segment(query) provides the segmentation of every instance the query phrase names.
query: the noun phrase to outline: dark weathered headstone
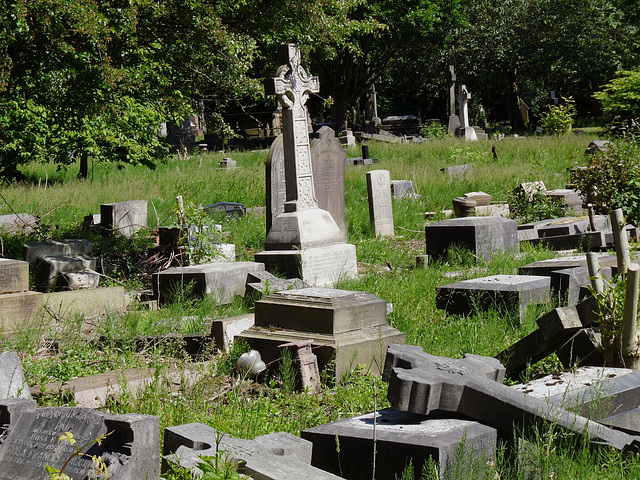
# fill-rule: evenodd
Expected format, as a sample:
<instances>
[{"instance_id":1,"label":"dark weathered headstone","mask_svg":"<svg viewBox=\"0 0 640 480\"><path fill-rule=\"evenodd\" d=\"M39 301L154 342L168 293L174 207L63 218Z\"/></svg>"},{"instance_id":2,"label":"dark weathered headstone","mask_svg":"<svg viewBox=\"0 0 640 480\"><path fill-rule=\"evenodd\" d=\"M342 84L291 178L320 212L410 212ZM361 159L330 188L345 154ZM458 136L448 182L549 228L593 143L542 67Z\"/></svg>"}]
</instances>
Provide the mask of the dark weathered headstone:
<instances>
[{"instance_id":1,"label":"dark weathered headstone","mask_svg":"<svg viewBox=\"0 0 640 480\"><path fill-rule=\"evenodd\" d=\"M59 436L70 431L80 446L110 432L101 445L93 444L86 453L100 457L108 466L109 479L118 480L141 479L157 479L160 473L159 421L157 417L137 414L111 415L80 407L64 407L36 408L35 401L20 399L0 400L0 427L4 432L0 450L0 480L31 480L47 478L45 463L59 469L75 451L77 446L58 441ZM91 456L76 456L69 463L64 473L75 479L87 478L95 470Z\"/></svg>"},{"instance_id":2,"label":"dark weathered headstone","mask_svg":"<svg viewBox=\"0 0 640 480\"><path fill-rule=\"evenodd\" d=\"M388 408L375 413L375 432L376 478L387 479L399 478L408 464L412 464L415 472L420 472L430 458L437 462L440 473L445 479L447 470L462 454L483 463L494 459L498 433L494 429L468 419L428 417ZM312 465L350 480L367 480L372 479L374 443L374 413L353 417L304 430L300 435L313 443Z\"/></svg>"},{"instance_id":3,"label":"dark weathered headstone","mask_svg":"<svg viewBox=\"0 0 640 480\"><path fill-rule=\"evenodd\" d=\"M198 423L193 423L166 428L165 432L163 453L164 457L163 471L169 470L169 463L191 469L198 466L200 456L215 456L219 450L227 455L227 460L237 465L238 472L262 480L298 480L302 479L315 480L337 480L341 478L311 466L312 443L288 433L281 432L260 436L252 440L236 439L219 433L210 426Z\"/></svg>"},{"instance_id":4,"label":"dark weathered headstone","mask_svg":"<svg viewBox=\"0 0 640 480\"><path fill-rule=\"evenodd\" d=\"M242 217L246 212L246 208L243 204L239 203L229 202L219 202L214 204L208 205L204 207L204 212L217 211L221 211L225 212L227 216L231 216Z\"/></svg>"},{"instance_id":5,"label":"dark weathered headstone","mask_svg":"<svg viewBox=\"0 0 640 480\"><path fill-rule=\"evenodd\" d=\"M580 296L584 294L583 287L587 287L591 285L589 272L587 266L581 266L552 272L550 277L551 281L551 289L555 296L559 298L560 305L566 305L568 306L575 305L585 298ZM600 272L606 280L611 280L611 267L603 267Z\"/></svg>"},{"instance_id":6,"label":"dark weathered headstone","mask_svg":"<svg viewBox=\"0 0 640 480\"><path fill-rule=\"evenodd\" d=\"M505 252L511 250L518 250L519 246L517 239L517 221L499 217L469 217L445 220L425 226L426 240L426 253L436 259L446 255L449 248L454 244L468 249L479 258L489 259L493 253Z\"/></svg>"},{"instance_id":7,"label":"dark weathered headstone","mask_svg":"<svg viewBox=\"0 0 640 480\"><path fill-rule=\"evenodd\" d=\"M426 353L419 347L407 345L390 345L386 357L383 379L389 383L388 396L393 408L427 416L432 410L462 414L507 433L518 432L526 438L536 434L543 424L552 424L569 434L583 435L592 441L593 446L609 446L621 450L639 450L640 438L616 431L538 399L516 391L500 383L504 375L504 369L496 359L466 354L462 360L433 356Z\"/></svg>"}]
</instances>

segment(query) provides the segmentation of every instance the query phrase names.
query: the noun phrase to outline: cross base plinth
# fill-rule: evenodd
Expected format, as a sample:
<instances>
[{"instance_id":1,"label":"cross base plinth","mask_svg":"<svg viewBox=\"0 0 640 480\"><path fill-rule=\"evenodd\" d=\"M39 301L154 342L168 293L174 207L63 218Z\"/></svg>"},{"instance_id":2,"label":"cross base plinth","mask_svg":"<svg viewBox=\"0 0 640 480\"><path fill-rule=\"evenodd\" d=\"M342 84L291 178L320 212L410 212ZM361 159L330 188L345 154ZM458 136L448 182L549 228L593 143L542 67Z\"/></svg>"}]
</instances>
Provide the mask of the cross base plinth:
<instances>
[{"instance_id":1,"label":"cross base plinth","mask_svg":"<svg viewBox=\"0 0 640 480\"><path fill-rule=\"evenodd\" d=\"M265 250L287 250L316 248L340 243L344 237L330 213L317 207L298 211L282 213L275 218L266 239Z\"/></svg>"},{"instance_id":2,"label":"cross base plinth","mask_svg":"<svg viewBox=\"0 0 640 480\"><path fill-rule=\"evenodd\" d=\"M357 268L356 247L351 244L341 243L327 246L297 250L269 250L261 252L255 255L255 262L264 263L266 269L271 272L277 272L289 278L301 278L306 284L318 286L330 286L345 278L357 278Z\"/></svg>"},{"instance_id":3,"label":"cross base plinth","mask_svg":"<svg viewBox=\"0 0 640 480\"><path fill-rule=\"evenodd\" d=\"M454 114L455 115L450 115L448 121L448 132L449 134L454 135L456 132L460 127L460 121L458 116Z\"/></svg>"},{"instance_id":4,"label":"cross base plinth","mask_svg":"<svg viewBox=\"0 0 640 480\"><path fill-rule=\"evenodd\" d=\"M478 140L478 138L476 132L474 128L469 126L470 127L460 127L456 132L456 136L462 138L463 138L467 141L474 141Z\"/></svg>"}]
</instances>

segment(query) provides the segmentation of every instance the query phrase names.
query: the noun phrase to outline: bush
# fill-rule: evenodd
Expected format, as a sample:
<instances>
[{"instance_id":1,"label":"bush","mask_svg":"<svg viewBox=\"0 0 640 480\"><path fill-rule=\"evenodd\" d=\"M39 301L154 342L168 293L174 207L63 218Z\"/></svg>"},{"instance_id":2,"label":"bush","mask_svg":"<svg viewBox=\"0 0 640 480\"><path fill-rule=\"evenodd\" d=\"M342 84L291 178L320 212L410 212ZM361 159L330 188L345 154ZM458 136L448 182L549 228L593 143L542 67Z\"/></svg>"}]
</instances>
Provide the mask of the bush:
<instances>
[{"instance_id":1,"label":"bush","mask_svg":"<svg viewBox=\"0 0 640 480\"><path fill-rule=\"evenodd\" d=\"M582 192L587 202L592 203L600 213L608 213L612 210L618 208L622 209L629 223L638 224L640 220L640 144L634 141L622 140L616 144L612 144L606 152L598 152L592 155L589 163L586 169L578 171L576 175L576 185Z\"/></svg>"},{"instance_id":2,"label":"bush","mask_svg":"<svg viewBox=\"0 0 640 480\"><path fill-rule=\"evenodd\" d=\"M547 196L542 192L535 192L529 195L513 193L507 195L507 200L510 210L510 217L517 218L520 222L525 223L533 222L541 220L562 217L565 213L565 208L561 203Z\"/></svg>"},{"instance_id":3,"label":"bush","mask_svg":"<svg viewBox=\"0 0 640 480\"><path fill-rule=\"evenodd\" d=\"M551 106L549 107L549 111L541 116L541 123L545 132L554 135L560 135L567 134L571 129L573 122L573 118L575 114L575 106L572 98L565 98L565 105Z\"/></svg>"},{"instance_id":4,"label":"bush","mask_svg":"<svg viewBox=\"0 0 640 480\"><path fill-rule=\"evenodd\" d=\"M433 122L425 126L421 129L420 133L423 137L433 139L440 139L445 138L449 136L447 129L447 126L437 122Z\"/></svg>"}]
</instances>

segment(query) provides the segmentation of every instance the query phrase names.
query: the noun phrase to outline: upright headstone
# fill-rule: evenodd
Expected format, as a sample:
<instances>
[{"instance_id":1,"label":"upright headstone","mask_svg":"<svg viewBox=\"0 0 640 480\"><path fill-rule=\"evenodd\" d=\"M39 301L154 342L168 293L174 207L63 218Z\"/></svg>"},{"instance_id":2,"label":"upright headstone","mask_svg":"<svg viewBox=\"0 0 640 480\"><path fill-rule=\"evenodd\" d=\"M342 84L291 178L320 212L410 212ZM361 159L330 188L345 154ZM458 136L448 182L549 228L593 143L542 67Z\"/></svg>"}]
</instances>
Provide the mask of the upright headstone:
<instances>
[{"instance_id":1,"label":"upright headstone","mask_svg":"<svg viewBox=\"0 0 640 480\"><path fill-rule=\"evenodd\" d=\"M392 203L390 185L390 175L388 170L373 170L366 173L369 205L370 220L376 236L394 236L394 229Z\"/></svg>"},{"instance_id":2,"label":"upright headstone","mask_svg":"<svg viewBox=\"0 0 640 480\"><path fill-rule=\"evenodd\" d=\"M14 350L0 354L0 399L11 398L16 398L31 399L30 390L25 378L23 369L17 354Z\"/></svg>"},{"instance_id":3,"label":"upright headstone","mask_svg":"<svg viewBox=\"0 0 640 480\"><path fill-rule=\"evenodd\" d=\"M474 128L470 126L468 111L468 100L472 97L466 85L460 85L458 94L459 110L460 126L456 134L468 141L473 141L478 140L476 132Z\"/></svg>"},{"instance_id":4,"label":"upright headstone","mask_svg":"<svg viewBox=\"0 0 640 480\"><path fill-rule=\"evenodd\" d=\"M275 94L282 108L285 193L284 212L274 217L268 232L264 251L256 255L256 261L264 263L268 271L277 270L290 277L297 276L310 283L327 285L343 278L357 275L355 246L344 243L344 236L330 212L319 208L314 185L314 176L307 125L307 112L305 104L310 93L320 91L317 77L309 77L300 63L300 53L296 44L286 44L280 50L282 64L277 73L277 77L267 84L268 93ZM327 257L333 261L327 262Z\"/></svg>"},{"instance_id":5,"label":"upright headstone","mask_svg":"<svg viewBox=\"0 0 640 480\"><path fill-rule=\"evenodd\" d=\"M63 407L37 408L34 400L18 399L0 399L0 427L4 434L0 446L0 480L46 479L45 463L59 469L73 456L64 471L71 479L91 478L96 468L91 455L100 456L107 466L108 478L113 480L134 479L158 479L160 471L159 418L138 414L110 415L82 407ZM71 432L80 447L102 435L109 434L100 444L93 444L88 451L89 456L75 455L77 446L57 441L64 432Z\"/></svg>"},{"instance_id":6,"label":"upright headstone","mask_svg":"<svg viewBox=\"0 0 640 480\"><path fill-rule=\"evenodd\" d=\"M7 293L12 293L25 291L29 289L29 265L27 262L13 259L0 258L0 294Z\"/></svg>"},{"instance_id":7,"label":"upright headstone","mask_svg":"<svg viewBox=\"0 0 640 480\"><path fill-rule=\"evenodd\" d=\"M318 138L312 140L310 149L312 168L314 175L314 190L318 203L318 207L329 212L340 230L342 241L347 242L347 226L345 216L345 190L344 183L347 154L331 128L324 126L318 130ZM269 232L274 218L284 212L284 204L286 200L286 184L284 172L284 154L282 134L273 141L266 164L267 198L267 232Z\"/></svg>"},{"instance_id":8,"label":"upright headstone","mask_svg":"<svg viewBox=\"0 0 640 480\"><path fill-rule=\"evenodd\" d=\"M448 113L449 118L448 121L448 133L452 135L456 133L457 130L460 126L460 120L456 113L456 77L455 70L453 65L449 65L448 74Z\"/></svg>"}]
</instances>

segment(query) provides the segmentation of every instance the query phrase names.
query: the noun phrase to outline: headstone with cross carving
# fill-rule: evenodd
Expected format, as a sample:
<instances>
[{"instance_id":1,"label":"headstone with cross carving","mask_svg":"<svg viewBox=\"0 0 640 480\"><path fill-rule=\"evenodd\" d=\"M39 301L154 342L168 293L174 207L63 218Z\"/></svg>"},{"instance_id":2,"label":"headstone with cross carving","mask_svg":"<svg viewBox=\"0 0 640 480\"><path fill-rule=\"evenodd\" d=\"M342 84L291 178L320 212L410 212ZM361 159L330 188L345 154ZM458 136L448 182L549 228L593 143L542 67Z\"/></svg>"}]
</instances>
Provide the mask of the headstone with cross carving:
<instances>
[{"instance_id":1,"label":"headstone with cross carving","mask_svg":"<svg viewBox=\"0 0 640 480\"><path fill-rule=\"evenodd\" d=\"M460 126L457 131L456 135L464 138L468 141L474 141L478 139L474 128L470 126L468 111L468 100L472 97L466 85L460 85L458 93L459 111Z\"/></svg>"},{"instance_id":2,"label":"headstone with cross carving","mask_svg":"<svg viewBox=\"0 0 640 480\"><path fill-rule=\"evenodd\" d=\"M429 355L417 346L392 344L388 348L382 380L389 382L388 398L393 408L418 414L426 415L433 411L458 413L469 417L507 433L516 431L525 437L535 436L543 424L555 425L569 434L583 435L591 441L594 446L610 446L620 450L638 451L640 447L640 437L635 436L611 429L561 408L550 404L544 400L514 390L502 384L505 368L494 358L466 354L461 360Z\"/></svg>"},{"instance_id":3,"label":"headstone with cross carving","mask_svg":"<svg viewBox=\"0 0 640 480\"><path fill-rule=\"evenodd\" d=\"M447 72L448 90L449 95L448 102L448 113L449 117L448 122L448 133L453 135L460 126L460 120L456 113L456 77L455 70L453 65L449 65L448 74Z\"/></svg>"},{"instance_id":4,"label":"headstone with cross carving","mask_svg":"<svg viewBox=\"0 0 640 480\"><path fill-rule=\"evenodd\" d=\"M307 110L305 104L310 94L319 92L319 83L317 77L308 76L300 61L300 52L296 44L287 44L280 47L281 64L275 78L266 83L267 94L275 94L282 109L282 138L284 157L285 196L284 211L275 217L268 232L264 252L256 254L256 261L264 263L268 271L276 270L290 277L296 276L311 284L328 285L343 277L354 277L357 273L355 246L344 243L344 235L329 212L318 207L314 184L314 176L307 125Z\"/></svg>"}]
</instances>

